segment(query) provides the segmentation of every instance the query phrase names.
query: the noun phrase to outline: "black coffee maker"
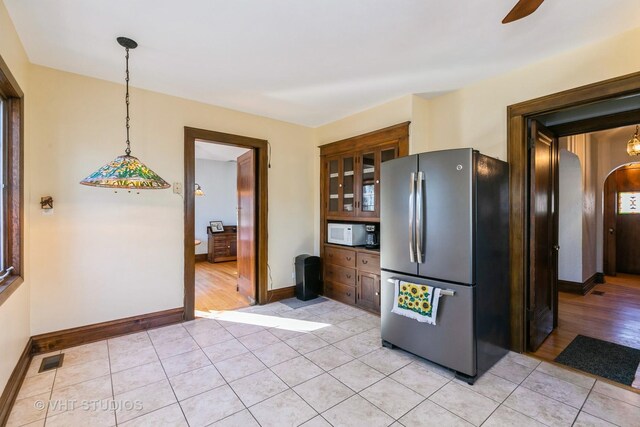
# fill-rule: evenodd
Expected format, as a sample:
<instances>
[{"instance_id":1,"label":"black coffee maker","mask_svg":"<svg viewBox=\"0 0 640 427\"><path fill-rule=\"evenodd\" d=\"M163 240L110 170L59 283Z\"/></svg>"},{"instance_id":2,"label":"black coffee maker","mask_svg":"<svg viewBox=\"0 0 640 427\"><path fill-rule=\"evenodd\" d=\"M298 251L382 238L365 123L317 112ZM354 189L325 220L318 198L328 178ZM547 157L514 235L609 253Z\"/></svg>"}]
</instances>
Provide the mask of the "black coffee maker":
<instances>
[{"instance_id":1,"label":"black coffee maker","mask_svg":"<svg viewBox=\"0 0 640 427\"><path fill-rule=\"evenodd\" d=\"M369 224L365 226L366 234L365 247L368 249L376 249L380 247L379 240L379 235L376 224Z\"/></svg>"}]
</instances>

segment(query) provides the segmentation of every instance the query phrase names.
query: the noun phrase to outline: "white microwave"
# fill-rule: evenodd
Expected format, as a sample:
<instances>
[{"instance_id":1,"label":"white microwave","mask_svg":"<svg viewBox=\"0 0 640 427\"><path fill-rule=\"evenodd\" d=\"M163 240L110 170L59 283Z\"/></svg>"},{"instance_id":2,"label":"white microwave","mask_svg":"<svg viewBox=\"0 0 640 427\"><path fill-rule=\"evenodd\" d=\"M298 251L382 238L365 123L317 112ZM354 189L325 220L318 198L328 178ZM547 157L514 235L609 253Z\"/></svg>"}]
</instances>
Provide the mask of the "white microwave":
<instances>
[{"instance_id":1,"label":"white microwave","mask_svg":"<svg viewBox=\"0 0 640 427\"><path fill-rule=\"evenodd\" d=\"M358 246L365 245L366 241L366 235L365 224L355 224L333 223L328 223L327 239L328 243L350 246Z\"/></svg>"}]
</instances>

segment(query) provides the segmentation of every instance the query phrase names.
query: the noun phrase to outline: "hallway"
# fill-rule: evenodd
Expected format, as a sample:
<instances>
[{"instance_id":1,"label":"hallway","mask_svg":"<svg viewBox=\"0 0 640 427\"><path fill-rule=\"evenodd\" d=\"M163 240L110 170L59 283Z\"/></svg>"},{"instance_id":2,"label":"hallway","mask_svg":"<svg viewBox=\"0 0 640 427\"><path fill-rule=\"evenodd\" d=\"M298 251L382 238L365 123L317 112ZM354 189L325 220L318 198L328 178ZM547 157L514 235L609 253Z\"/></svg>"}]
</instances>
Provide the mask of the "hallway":
<instances>
[{"instance_id":1,"label":"hallway","mask_svg":"<svg viewBox=\"0 0 640 427\"><path fill-rule=\"evenodd\" d=\"M630 347L640 349L640 299L640 276L624 274L619 274L615 276L606 276L604 284L598 284L585 296L569 293L559 292L559 319L558 326L537 351L532 355L548 360L554 360L571 342L578 334Z\"/></svg>"}]
</instances>

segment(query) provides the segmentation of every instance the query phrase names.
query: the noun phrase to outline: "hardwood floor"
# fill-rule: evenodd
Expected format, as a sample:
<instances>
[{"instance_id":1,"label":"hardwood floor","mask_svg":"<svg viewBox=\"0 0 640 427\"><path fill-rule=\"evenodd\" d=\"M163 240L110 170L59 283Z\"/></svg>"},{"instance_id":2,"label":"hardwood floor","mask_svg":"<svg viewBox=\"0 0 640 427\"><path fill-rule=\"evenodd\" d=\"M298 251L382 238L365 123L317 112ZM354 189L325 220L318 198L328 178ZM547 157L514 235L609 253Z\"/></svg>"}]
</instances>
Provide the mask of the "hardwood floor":
<instances>
[{"instance_id":1,"label":"hardwood floor","mask_svg":"<svg viewBox=\"0 0 640 427\"><path fill-rule=\"evenodd\" d=\"M195 298L196 302L195 306L196 310L205 312L223 310L232 310L244 307L249 306L249 302L237 292L237 265L236 261L216 263L210 263L206 261L195 263Z\"/></svg>"},{"instance_id":2,"label":"hardwood floor","mask_svg":"<svg viewBox=\"0 0 640 427\"><path fill-rule=\"evenodd\" d=\"M619 274L615 277L606 276L604 284L598 284L585 296L561 292L559 294L559 319L558 328L553 332L533 355L548 360L554 360L570 343L578 334L635 348L640 349L640 296L640 276L623 274ZM596 295L599 290L604 295Z\"/></svg>"}]
</instances>

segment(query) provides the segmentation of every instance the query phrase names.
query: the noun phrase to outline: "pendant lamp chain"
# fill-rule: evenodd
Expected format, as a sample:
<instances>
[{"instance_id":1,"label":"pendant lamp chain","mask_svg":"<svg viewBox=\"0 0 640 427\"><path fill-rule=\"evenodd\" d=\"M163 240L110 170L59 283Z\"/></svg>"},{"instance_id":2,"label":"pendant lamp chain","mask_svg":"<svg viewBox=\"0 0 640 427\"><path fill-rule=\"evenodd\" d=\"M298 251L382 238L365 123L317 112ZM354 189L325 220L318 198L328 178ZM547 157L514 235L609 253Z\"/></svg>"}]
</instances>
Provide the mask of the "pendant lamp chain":
<instances>
[{"instance_id":1,"label":"pendant lamp chain","mask_svg":"<svg viewBox=\"0 0 640 427\"><path fill-rule=\"evenodd\" d=\"M119 189L135 190L146 189L165 189L171 187L168 183L137 158L131 155L130 140L130 104L129 83L130 79L129 66L129 53L130 49L135 49L138 45L134 40L124 37L117 37L118 44L125 48L126 72L125 80L126 86L125 102L126 106L126 144L125 155L119 156L96 171L81 181L81 185Z\"/></svg>"},{"instance_id":2,"label":"pendant lamp chain","mask_svg":"<svg viewBox=\"0 0 640 427\"><path fill-rule=\"evenodd\" d=\"M130 145L130 119L129 108L130 104L129 89L129 48L127 47L125 48L126 54L125 56L126 60L126 76L125 80L126 84L126 93L125 97L126 107L126 143L127 147L125 151L125 155L129 156L131 152Z\"/></svg>"}]
</instances>

